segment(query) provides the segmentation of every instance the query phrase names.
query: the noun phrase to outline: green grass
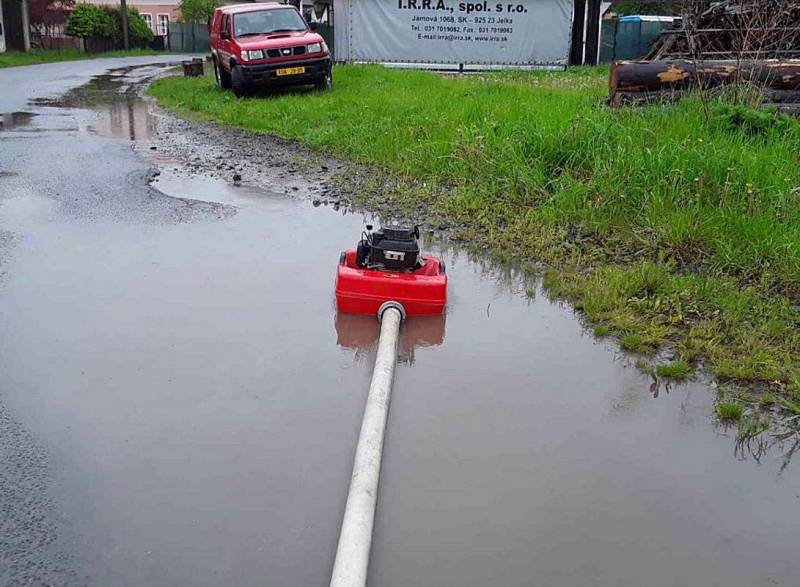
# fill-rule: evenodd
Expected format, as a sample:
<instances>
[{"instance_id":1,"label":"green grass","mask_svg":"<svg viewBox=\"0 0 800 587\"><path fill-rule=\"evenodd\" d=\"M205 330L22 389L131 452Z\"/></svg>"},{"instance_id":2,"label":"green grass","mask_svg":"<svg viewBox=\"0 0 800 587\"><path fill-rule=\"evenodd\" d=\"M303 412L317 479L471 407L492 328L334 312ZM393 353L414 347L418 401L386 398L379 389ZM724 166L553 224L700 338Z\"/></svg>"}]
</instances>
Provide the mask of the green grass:
<instances>
[{"instance_id":1,"label":"green grass","mask_svg":"<svg viewBox=\"0 0 800 587\"><path fill-rule=\"evenodd\" d=\"M725 422L739 422L743 413L743 407L740 403L726 402L716 404L716 411L719 418Z\"/></svg>"},{"instance_id":2,"label":"green grass","mask_svg":"<svg viewBox=\"0 0 800 587\"><path fill-rule=\"evenodd\" d=\"M652 354L655 349L650 345L645 337L637 333L629 333L631 334L626 334L621 337L620 342L622 348L628 351L645 354Z\"/></svg>"},{"instance_id":3,"label":"green grass","mask_svg":"<svg viewBox=\"0 0 800 587\"><path fill-rule=\"evenodd\" d=\"M767 407L774 405L776 403L776 399L774 395L770 393L764 393L761 397L759 401L762 406Z\"/></svg>"},{"instance_id":4,"label":"green grass","mask_svg":"<svg viewBox=\"0 0 800 587\"><path fill-rule=\"evenodd\" d=\"M764 417L759 412L755 411L747 414L741 414L733 419L738 421L737 443L741 444L756 438L769 428L769 419Z\"/></svg>"},{"instance_id":5,"label":"green grass","mask_svg":"<svg viewBox=\"0 0 800 587\"><path fill-rule=\"evenodd\" d=\"M783 400L782 404L784 409L796 415L800 415L800 403L797 403L790 400Z\"/></svg>"},{"instance_id":6,"label":"green grass","mask_svg":"<svg viewBox=\"0 0 800 587\"><path fill-rule=\"evenodd\" d=\"M675 379L685 379L691 374L692 370L691 366L682 361L675 361L667 364L658 365L656 368L656 374L661 377Z\"/></svg>"},{"instance_id":7,"label":"green grass","mask_svg":"<svg viewBox=\"0 0 800 587\"><path fill-rule=\"evenodd\" d=\"M652 376L656 374L656 370L649 362L641 358L636 360L635 366L641 373Z\"/></svg>"},{"instance_id":8,"label":"green grass","mask_svg":"<svg viewBox=\"0 0 800 587\"><path fill-rule=\"evenodd\" d=\"M115 51L100 53L87 53L74 49L52 50L34 49L28 52L11 52L0 53L0 68L55 62L116 57L155 55L164 54L164 52L142 49L138 49L126 51Z\"/></svg>"},{"instance_id":9,"label":"green grass","mask_svg":"<svg viewBox=\"0 0 800 587\"><path fill-rule=\"evenodd\" d=\"M571 300L605 334L616 334L626 349L648 355L664 343L673 346L685 365L701 358L725 379L769 381L781 394L800 389L800 314L795 307L800 301L800 123L773 113L759 114L713 102L711 120L706 118L699 100L690 98L673 105L613 110L605 106L608 70L575 68L564 73L520 72L459 77L373 66L346 66L335 69L335 90L324 94L300 92L240 100L216 88L212 77L159 79L150 90L164 105L188 115L297 140L387 172L401 181L375 182L380 199L354 183L354 198L367 206L389 200L399 210L416 210L419 203L426 205L426 220L457 226L453 238L488 246L500 260L539 260L551 265L543 280L551 295Z\"/></svg>"}]
</instances>

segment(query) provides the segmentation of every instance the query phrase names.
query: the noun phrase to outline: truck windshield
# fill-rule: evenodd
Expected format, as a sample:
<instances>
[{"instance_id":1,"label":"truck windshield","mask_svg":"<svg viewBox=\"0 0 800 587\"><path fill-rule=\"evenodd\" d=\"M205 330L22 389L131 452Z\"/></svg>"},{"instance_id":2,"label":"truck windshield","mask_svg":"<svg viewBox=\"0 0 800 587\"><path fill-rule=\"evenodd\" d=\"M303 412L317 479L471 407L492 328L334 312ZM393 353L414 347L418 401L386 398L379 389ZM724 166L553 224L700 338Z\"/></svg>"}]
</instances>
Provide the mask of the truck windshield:
<instances>
[{"instance_id":1,"label":"truck windshield","mask_svg":"<svg viewBox=\"0 0 800 587\"><path fill-rule=\"evenodd\" d=\"M291 32L308 30L305 21L295 9L273 9L237 14L234 18L234 37L250 36L280 32Z\"/></svg>"}]
</instances>

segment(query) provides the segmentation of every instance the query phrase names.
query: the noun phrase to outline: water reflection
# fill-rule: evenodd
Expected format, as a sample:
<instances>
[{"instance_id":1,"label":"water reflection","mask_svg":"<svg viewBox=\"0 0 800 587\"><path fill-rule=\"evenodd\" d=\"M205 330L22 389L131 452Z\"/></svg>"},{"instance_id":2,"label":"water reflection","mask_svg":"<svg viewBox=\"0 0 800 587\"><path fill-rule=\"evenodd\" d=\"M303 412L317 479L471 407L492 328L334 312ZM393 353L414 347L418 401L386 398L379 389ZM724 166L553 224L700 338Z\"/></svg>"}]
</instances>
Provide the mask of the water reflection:
<instances>
[{"instance_id":1,"label":"water reflection","mask_svg":"<svg viewBox=\"0 0 800 587\"><path fill-rule=\"evenodd\" d=\"M26 112L11 112L9 113L0 113L0 131L9 130L16 127L23 126L29 122L32 117L36 116L36 113Z\"/></svg>"},{"instance_id":2,"label":"water reflection","mask_svg":"<svg viewBox=\"0 0 800 587\"><path fill-rule=\"evenodd\" d=\"M403 363L410 364L414 363L415 350L420 347L438 346L444 343L446 326L446 315L436 316L414 317L408 319L403 323L400 333L398 348L398 360ZM376 348L380 332L380 325L375 317L347 314L336 312L334 322L338 345L344 348L354 350L356 357L360 359L368 357Z\"/></svg>"},{"instance_id":3,"label":"water reflection","mask_svg":"<svg viewBox=\"0 0 800 587\"><path fill-rule=\"evenodd\" d=\"M103 137L145 141L155 135L157 120L150 111L148 103L142 96L142 88L153 78L168 70L171 65L153 65L141 67L129 67L112 70L107 74L94 77L87 85L74 88L59 98L42 98L30 100L33 105L60 107L94 109L99 115L98 121L91 125L91 129Z\"/></svg>"},{"instance_id":4,"label":"water reflection","mask_svg":"<svg viewBox=\"0 0 800 587\"><path fill-rule=\"evenodd\" d=\"M99 116L98 121L90 126L101 136L112 138L120 138L134 140L147 140L155 134L156 122L146 103L137 97L126 96L124 102L113 102L102 107L97 108Z\"/></svg>"}]
</instances>

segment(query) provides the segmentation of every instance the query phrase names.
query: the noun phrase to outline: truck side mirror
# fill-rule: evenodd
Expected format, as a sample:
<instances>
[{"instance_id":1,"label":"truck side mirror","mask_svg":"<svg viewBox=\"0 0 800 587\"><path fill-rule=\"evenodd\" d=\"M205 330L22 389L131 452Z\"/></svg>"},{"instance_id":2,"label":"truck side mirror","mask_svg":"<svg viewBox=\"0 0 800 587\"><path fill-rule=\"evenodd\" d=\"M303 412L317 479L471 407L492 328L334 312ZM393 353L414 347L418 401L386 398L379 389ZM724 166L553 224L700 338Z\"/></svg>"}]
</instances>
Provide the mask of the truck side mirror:
<instances>
[{"instance_id":1,"label":"truck side mirror","mask_svg":"<svg viewBox=\"0 0 800 587\"><path fill-rule=\"evenodd\" d=\"M229 40L231 37L230 32L227 30L222 30L220 33L220 39L227 40Z\"/></svg>"},{"instance_id":2,"label":"truck side mirror","mask_svg":"<svg viewBox=\"0 0 800 587\"><path fill-rule=\"evenodd\" d=\"M316 22L309 22L308 25L310 30L315 31L319 30L318 29L318 23Z\"/></svg>"}]
</instances>

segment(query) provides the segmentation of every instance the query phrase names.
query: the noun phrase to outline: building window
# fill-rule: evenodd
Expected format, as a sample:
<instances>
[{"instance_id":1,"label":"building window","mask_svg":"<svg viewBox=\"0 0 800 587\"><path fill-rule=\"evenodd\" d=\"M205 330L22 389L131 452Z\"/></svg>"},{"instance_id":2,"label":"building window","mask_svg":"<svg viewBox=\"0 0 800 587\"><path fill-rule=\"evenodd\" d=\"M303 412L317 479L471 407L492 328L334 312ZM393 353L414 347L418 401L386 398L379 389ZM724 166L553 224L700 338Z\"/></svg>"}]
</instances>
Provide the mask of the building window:
<instances>
[{"instance_id":1,"label":"building window","mask_svg":"<svg viewBox=\"0 0 800 587\"><path fill-rule=\"evenodd\" d=\"M148 13L141 13L141 16L151 31L153 30L153 24L152 15Z\"/></svg>"},{"instance_id":2,"label":"building window","mask_svg":"<svg viewBox=\"0 0 800 587\"><path fill-rule=\"evenodd\" d=\"M169 14L158 14L157 19L158 17L158 34L166 37L169 33Z\"/></svg>"}]
</instances>

